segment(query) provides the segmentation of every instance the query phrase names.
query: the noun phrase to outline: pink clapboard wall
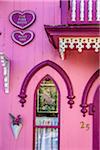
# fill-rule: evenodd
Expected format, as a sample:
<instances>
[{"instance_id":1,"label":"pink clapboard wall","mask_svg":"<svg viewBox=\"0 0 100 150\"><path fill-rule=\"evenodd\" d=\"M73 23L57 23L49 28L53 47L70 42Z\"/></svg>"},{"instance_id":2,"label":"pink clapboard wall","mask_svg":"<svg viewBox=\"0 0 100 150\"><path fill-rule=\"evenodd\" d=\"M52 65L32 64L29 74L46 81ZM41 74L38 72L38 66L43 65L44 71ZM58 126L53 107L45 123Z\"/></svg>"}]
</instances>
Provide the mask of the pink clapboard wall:
<instances>
[{"instance_id":1,"label":"pink clapboard wall","mask_svg":"<svg viewBox=\"0 0 100 150\"><path fill-rule=\"evenodd\" d=\"M53 25L60 24L60 0L14 0L9 1L1 0L0 3L0 31L3 35L0 35L0 51L4 52L11 61L10 80L10 94L4 94L3 81L3 77L2 68L0 64L0 150L32 150L33 138L33 114L34 96L34 92L36 87L39 82L46 74L50 74L54 79L57 83L60 90L61 97L60 102L60 106L61 110L60 115L61 119L60 124L60 150L92 150L92 116L87 115L85 118L82 116L80 105L84 88L87 82L91 76L98 68L99 63L98 58L99 60L98 54L92 51L90 52L85 51L79 54L77 51L68 51L67 57L63 62L61 59L57 50L54 49L48 40L44 27L45 24L49 25ZM53 61L63 68L72 81L75 97L76 95L75 102L73 109L70 109L66 99L67 93L66 87L64 82L62 78L55 70L48 66L45 67L36 73L33 77L28 86L27 92L28 98L27 96L27 101L23 109L20 104L18 95L23 81L28 72L36 65L45 60L49 60ZM35 34L35 37L32 42L31 42L25 46L21 46L12 41L11 37L11 33L18 28L15 28L9 21L9 14L15 10L33 10L36 15L36 21L28 29L32 30ZM10 122L9 113L13 113L16 117L19 113L23 118L23 127L18 139L16 141L14 138L10 126ZM91 91L88 97L91 103L96 88L98 84L98 81L96 81L91 89ZM85 124L89 124L90 127L88 131L85 128L81 130L81 124L82 120Z\"/></svg>"}]
</instances>

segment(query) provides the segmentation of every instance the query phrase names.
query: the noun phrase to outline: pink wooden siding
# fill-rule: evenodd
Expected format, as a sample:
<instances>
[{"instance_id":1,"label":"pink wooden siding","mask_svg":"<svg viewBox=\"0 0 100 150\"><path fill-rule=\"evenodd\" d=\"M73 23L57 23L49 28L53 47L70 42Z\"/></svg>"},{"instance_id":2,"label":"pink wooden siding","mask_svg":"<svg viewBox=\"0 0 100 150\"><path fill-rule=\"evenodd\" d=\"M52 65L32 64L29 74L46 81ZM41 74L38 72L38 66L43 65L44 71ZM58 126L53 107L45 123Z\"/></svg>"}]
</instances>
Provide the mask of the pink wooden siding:
<instances>
[{"instance_id":1,"label":"pink wooden siding","mask_svg":"<svg viewBox=\"0 0 100 150\"><path fill-rule=\"evenodd\" d=\"M80 114L80 109L79 104L80 106L83 91L86 84L89 79L94 72L98 69L99 63L99 59L98 54L92 51L90 52L85 51L80 54L76 51L72 51L68 53L66 60L62 61L57 50L55 50L49 42L46 33L44 29L44 24L51 24L53 25L60 24L60 0L33 0L19 1L21 0L15 1L16 0L8 1L2 0L0 3L0 31L3 35L0 35L0 51L3 51L11 61L10 91L9 95L4 93L3 82L2 68L0 64L0 150L33 150L33 118L34 92L36 87L39 82L46 74L50 74L51 77L56 81L60 91L61 97L60 102L61 100L61 110L60 114L61 114L60 122L61 126L60 133L60 150L92 150L92 117L87 115L84 119L81 113ZM66 99L67 93L66 87L64 82L62 78L55 70L50 67L45 67L37 72L33 77L28 86L27 93L28 97L27 98L27 102L23 109L20 104L18 95L23 81L27 73L36 65L45 60L49 60L53 61L63 68L71 79L73 85L74 91L76 97L75 102L73 109L70 109ZM35 37L33 41L29 44L25 46L20 46L12 41L11 37L11 33L18 28L11 25L8 18L10 13L15 10L33 10L36 14L36 20L34 24L28 28L35 32ZM23 127L18 139L16 141L14 138L10 126L10 122L9 113L13 113L16 117L19 113L23 118ZM98 84L98 80L94 84L88 97L89 101L91 102L96 88ZM83 121L90 126L89 130L81 129L80 124L81 121Z\"/></svg>"}]
</instances>

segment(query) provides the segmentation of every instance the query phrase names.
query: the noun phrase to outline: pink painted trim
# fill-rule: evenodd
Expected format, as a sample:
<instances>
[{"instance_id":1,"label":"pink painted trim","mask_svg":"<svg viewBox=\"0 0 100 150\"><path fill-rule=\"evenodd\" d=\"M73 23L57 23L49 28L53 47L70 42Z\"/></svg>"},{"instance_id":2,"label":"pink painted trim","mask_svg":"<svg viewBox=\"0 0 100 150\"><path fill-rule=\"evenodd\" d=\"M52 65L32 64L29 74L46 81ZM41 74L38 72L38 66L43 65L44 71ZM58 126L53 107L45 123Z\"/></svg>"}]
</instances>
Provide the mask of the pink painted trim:
<instances>
[{"instance_id":1,"label":"pink painted trim","mask_svg":"<svg viewBox=\"0 0 100 150\"><path fill-rule=\"evenodd\" d=\"M49 60L45 60L47 61L44 61L32 68L26 76L23 82L21 87L20 94L18 96L21 98L19 102L23 105L21 106L24 107L24 103L26 103L26 102L25 98L27 97L26 93L28 85L31 79L37 71L38 71L46 66L49 66L56 70L61 76L65 82L68 92L68 94L67 98L69 99L68 103L70 106L71 109L72 107L72 106L74 103L73 99L75 98L72 85L71 81L69 77L63 69L57 64Z\"/></svg>"},{"instance_id":2,"label":"pink painted trim","mask_svg":"<svg viewBox=\"0 0 100 150\"><path fill-rule=\"evenodd\" d=\"M35 129L38 128L58 128L58 150L60 149L60 91L58 86L56 82L51 76L47 74L44 78L41 79L36 88L34 94L34 105L33 120L33 150L35 150ZM39 125L40 126L36 125L36 105L37 91L38 87L39 89L40 83L47 77L51 78L52 81L53 79L53 81L56 86L58 93L58 118L59 122L58 120L58 125L56 126L45 126L41 125L43 126Z\"/></svg>"},{"instance_id":3,"label":"pink painted trim","mask_svg":"<svg viewBox=\"0 0 100 150\"><path fill-rule=\"evenodd\" d=\"M36 19L36 15L33 11L29 10L22 11L18 10L16 10L12 12L9 16L9 20L11 23L13 25L18 28L23 30L24 29L28 28L30 26L34 23ZM19 25L15 23L14 22L12 19L13 15L16 14L18 14L16 13L23 15L26 13L28 13L32 15L33 17L33 18L30 23L29 23L22 27Z\"/></svg>"},{"instance_id":4,"label":"pink painted trim","mask_svg":"<svg viewBox=\"0 0 100 150\"><path fill-rule=\"evenodd\" d=\"M82 112L84 117L85 117L85 115L87 112L87 107L90 105L87 104L87 100L89 92L92 86L95 81L99 76L100 72L100 69L98 69L91 77L88 81L84 89L83 96L82 97L82 101L80 106L82 107L81 112Z\"/></svg>"}]
</instances>

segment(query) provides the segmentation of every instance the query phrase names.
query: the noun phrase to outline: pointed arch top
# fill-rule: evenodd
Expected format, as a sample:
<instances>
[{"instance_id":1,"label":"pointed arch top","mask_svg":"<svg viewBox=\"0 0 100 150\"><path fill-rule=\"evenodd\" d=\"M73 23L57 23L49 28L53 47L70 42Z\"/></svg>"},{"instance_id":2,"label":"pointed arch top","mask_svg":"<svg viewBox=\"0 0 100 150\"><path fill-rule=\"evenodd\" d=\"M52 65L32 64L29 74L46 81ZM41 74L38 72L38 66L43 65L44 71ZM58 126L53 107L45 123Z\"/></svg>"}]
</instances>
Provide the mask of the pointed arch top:
<instances>
[{"instance_id":1,"label":"pointed arch top","mask_svg":"<svg viewBox=\"0 0 100 150\"><path fill-rule=\"evenodd\" d=\"M58 85L55 80L50 76L52 75L46 74L39 82L36 88L36 90L40 87L41 83L45 80L52 80L55 85L57 89L58 90L59 90Z\"/></svg>"},{"instance_id":2,"label":"pointed arch top","mask_svg":"<svg viewBox=\"0 0 100 150\"><path fill-rule=\"evenodd\" d=\"M49 60L45 60L47 61L44 61L40 63L31 69L27 75L26 76L23 82L20 90L20 94L18 96L21 98L19 102L23 105L20 106L24 107L24 103L26 103L26 99L25 99L27 96L26 92L27 92L28 85L30 81L35 74L36 73L41 69L45 67L45 66L49 66L55 70L60 74L64 81L66 85L68 91L68 95L67 98L69 99L68 103L70 106L71 109L72 107L72 106L74 103L73 99L75 98L72 85L71 81L69 77L63 69L57 64L56 63Z\"/></svg>"},{"instance_id":3,"label":"pointed arch top","mask_svg":"<svg viewBox=\"0 0 100 150\"><path fill-rule=\"evenodd\" d=\"M46 109L45 111L43 110L40 110L42 106L43 107L46 105L54 103L52 104L55 104L51 106L55 109L51 110L50 114L51 113L59 113L60 111L60 92L57 82L48 74L44 76L38 83L35 90L34 95L35 102L33 103L35 103L34 106L34 111L36 108L36 102L38 105L37 107L40 113L44 113L42 112L44 111L45 114ZM39 93L41 96L43 101L40 100L39 98ZM39 110L39 106L40 104L41 106ZM35 115L36 111L34 114L36 117L36 113ZM56 109L55 107L54 105L56 105ZM41 103L43 104L41 105L40 103ZM42 101L40 102L38 101ZM57 96L54 96L55 95Z\"/></svg>"},{"instance_id":4,"label":"pointed arch top","mask_svg":"<svg viewBox=\"0 0 100 150\"><path fill-rule=\"evenodd\" d=\"M87 107L88 107L92 110L91 113L93 114L94 109L93 111L93 105L89 104L91 105L87 104L87 101L88 95L93 84L99 76L100 74L100 69L98 69L90 78L87 83L85 87L83 92L82 101L80 106L82 107L81 112L82 112L84 117L85 117L85 115L87 112Z\"/></svg>"}]
</instances>

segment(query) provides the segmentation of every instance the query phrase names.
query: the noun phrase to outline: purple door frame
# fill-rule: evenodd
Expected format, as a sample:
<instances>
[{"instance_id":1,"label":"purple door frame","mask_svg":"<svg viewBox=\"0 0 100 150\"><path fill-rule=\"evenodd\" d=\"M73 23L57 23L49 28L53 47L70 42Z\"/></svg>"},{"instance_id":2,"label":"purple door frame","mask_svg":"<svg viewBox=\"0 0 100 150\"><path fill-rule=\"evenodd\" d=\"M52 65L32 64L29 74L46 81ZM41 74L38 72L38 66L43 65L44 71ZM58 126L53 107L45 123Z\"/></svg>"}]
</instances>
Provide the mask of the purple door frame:
<instances>
[{"instance_id":1,"label":"purple door frame","mask_svg":"<svg viewBox=\"0 0 100 150\"><path fill-rule=\"evenodd\" d=\"M93 143L92 141L93 145L93 150L99 150L100 148L100 142L99 144L100 140L99 142L100 136L100 100L99 102L100 98L99 100L100 96L100 86L98 86L94 95L93 104L95 108L95 112L93 116Z\"/></svg>"},{"instance_id":2,"label":"purple door frame","mask_svg":"<svg viewBox=\"0 0 100 150\"><path fill-rule=\"evenodd\" d=\"M84 117L86 116L84 115L88 112L87 111L88 106L89 108L90 113L89 111L90 115L93 114L94 111L93 104L87 104L87 101L88 95L93 84L99 76L100 72L100 69L98 69L90 78L87 83L85 87L83 92L82 101L80 106L82 107L81 112L82 112Z\"/></svg>"}]
</instances>

